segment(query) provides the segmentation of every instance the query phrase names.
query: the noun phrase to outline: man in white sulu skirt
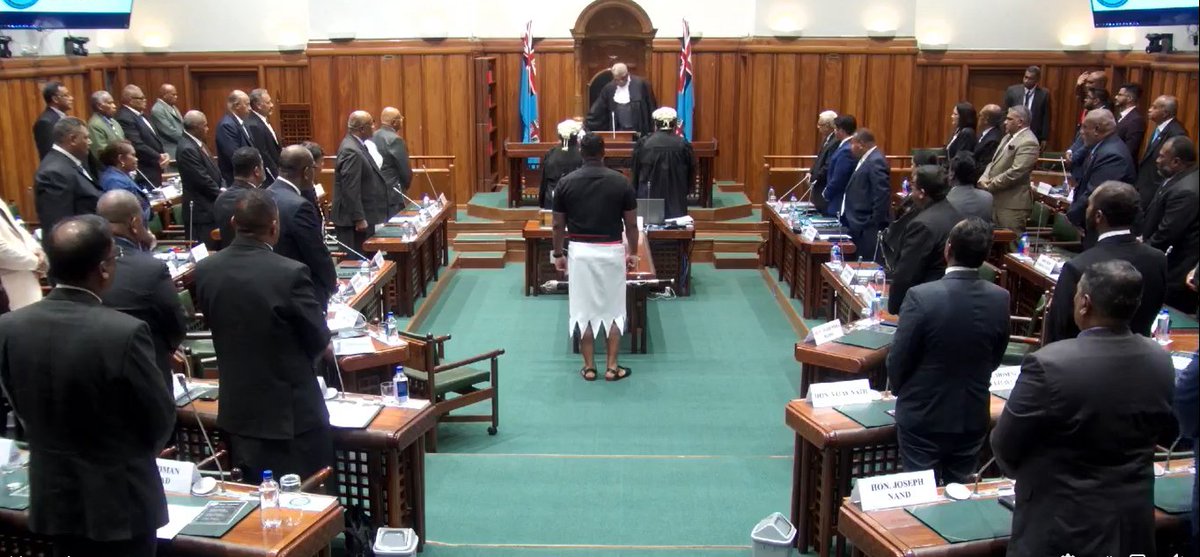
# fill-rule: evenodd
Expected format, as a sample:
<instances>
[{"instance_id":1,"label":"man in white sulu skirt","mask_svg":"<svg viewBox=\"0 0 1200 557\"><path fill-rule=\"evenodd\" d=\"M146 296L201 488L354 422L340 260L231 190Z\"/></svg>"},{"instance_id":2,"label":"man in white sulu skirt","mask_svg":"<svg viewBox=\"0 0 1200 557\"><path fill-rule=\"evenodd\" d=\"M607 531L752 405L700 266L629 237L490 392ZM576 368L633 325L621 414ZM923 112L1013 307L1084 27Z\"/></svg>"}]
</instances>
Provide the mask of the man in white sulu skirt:
<instances>
[{"instance_id":1,"label":"man in white sulu skirt","mask_svg":"<svg viewBox=\"0 0 1200 557\"><path fill-rule=\"evenodd\" d=\"M638 239L636 195L628 180L620 173L604 166L604 141L599 135L588 134L579 141L583 166L560 179L553 205L553 251L551 255L558 270L567 274L569 285L569 335L580 331L583 366L580 372L586 381L595 381L598 375L594 359L594 335L602 327L607 333L605 381L617 381L629 376L632 370L617 364L620 340L626 326L626 271L636 266ZM570 249L564 253L564 240L570 240Z\"/></svg>"}]
</instances>

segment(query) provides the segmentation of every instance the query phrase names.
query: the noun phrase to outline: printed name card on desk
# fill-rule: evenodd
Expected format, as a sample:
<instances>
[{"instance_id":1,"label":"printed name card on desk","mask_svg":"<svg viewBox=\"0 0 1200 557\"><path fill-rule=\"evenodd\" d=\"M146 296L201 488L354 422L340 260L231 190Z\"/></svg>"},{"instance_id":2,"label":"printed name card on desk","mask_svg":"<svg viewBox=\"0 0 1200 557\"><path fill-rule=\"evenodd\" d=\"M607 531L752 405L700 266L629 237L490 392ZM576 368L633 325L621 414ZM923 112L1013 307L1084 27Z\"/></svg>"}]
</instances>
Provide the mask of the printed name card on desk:
<instances>
[{"instance_id":1,"label":"printed name card on desk","mask_svg":"<svg viewBox=\"0 0 1200 557\"><path fill-rule=\"evenodd\" d=\"M818 232L816 228L810 225L802 226L801 232L801 236L805 241L812 242L818 237Z\"/></svg>"},{"instance_id":2,"label":"printed name card on desk","mask_svg":"<svg viewBox=\"0 0 1200 557\"><path fill-rule=\"evenodd\" d=\"M1037 185L1037 193L1044 195L1048 195L1052 191L1052 187L1050 184L1043 182L1039 182Z\"/></svg>"},{"instance_id":3,"label":"printed name card on desk","mask_svg":"<svg viewBox=\"0 0 1200 557\"><path fill-rule=\"evenodd\" d=\"M208 256L209 252L206 245L201 243L190 249L190 252L194 261L198 263Z\"/></svg>"},{"instance_id":4,"label":"printed name card on desk","mask_svg":"<svg viewBox=\"0 0 1200 557\"><path fill-rule=\"evenodd\" d=\"M812 328L811 333L814 343L819 346L837 339L844 335L844 332L839 318L834 320Z\"/></svg>"},{"instance_id":5,"label":"printed name card on desk","mask_svg":"<svg viewBox=\"0 0 1200 557\"><path fill-rule=\"evenodd\" d=\"M1055 259L1047 255L1043 254L1038 257L1034 264L1035 270L1046 275L1052 275L1058 262Z\"/></svg>"},{"instance_id":6,"label":"printed name card on desk","mask_svg":"<svg viewBox=\"0 0 1200 557\"><path fill-rule=\"evenodd\" d=\"M911 472L857 479L855 489L861 498L861 506L864 511L873 511L931 502L940 500L933 470Z\"/></svg>"},{"instance_id":7,"label":"printed name card on desk","mask_svg":"<svg viewBox=\"0 0 1200 557\"><path fill-rule=\"evenodd\" d=\"M826 408L850 404L859 404L871 402L875 397L867 379L813 384L809 387L809 400L814 408Z\"/></svg>"},{"instance_id":8,"label":"printed name card on desk","mask_svg":"<svg viewBox=\"0 0 1200 557\"><path fill-rule=\"evenodd\" d=\"M199 478L199 473L194 463L164 459L156 459L164 491L184 494L191 493L192 486Z\"/></svg>"},{"instance_id":9,"label":"printed name card on desk","mask_svg":"<svg viewBox=\"0 0 1200 557\"><path fill-rule=\"evenodd\" d=\"M372 258L371 262L376 268L380 268L384 265L385 261L384 251L378 251Z\"/></svg>"},{"instance_id":10,"label":"printed name card on desk","mask_svg":"<svg viewBox=\"0 0 1200 557\"><path fill-rule=\"evenodd\" d=\"M164 186L159 190L165 198L169 199L180 196L181 194L180 190L174 186Z\"/></svg>"},{"instance_id":11,"label":"printed name card on desk","mask_svg":"<svg viewBox=\"0 0 1200 557\"><path fill-rule=\"evenodd\" d=\"M5 438L0 438L0 465L7 465L15 463L19 460L19 453L15 441Z\"/></svg>"},{"instance_id":12,"label":"printed name card on desk","mask_svg":"<svg viewBox=\"0 0 1200 557\"><path fill-rule=\"evenodd\" d=\"M355 293L361 293L369 286L371 279L366 273L360 273L352 277L350 283Z\"/></svg>"},{"instance_id":13,"label":"printed name card on desk","mask_svg":"<svg viewBox=\"0 0 1200 557\"><path fill-rule=\"evenodd\" d=\"M856 276L856 272L854 268L847 264L844 263L839 275L840 280L847 285L853 285Z\"/></svg>"},{"instance_id":14,"label":"printed name card on desk","mask_svg":"<svg viewBox=\"0 0 1200 557\"><path fill-rule=\"evenodd\" d=\"M993 371L991 377L989 390L993 392L1002 391L1008 391L1014 388L1017 379L1020 374L1020 366L1002 366Z\"/></svg>"}]
</instances>

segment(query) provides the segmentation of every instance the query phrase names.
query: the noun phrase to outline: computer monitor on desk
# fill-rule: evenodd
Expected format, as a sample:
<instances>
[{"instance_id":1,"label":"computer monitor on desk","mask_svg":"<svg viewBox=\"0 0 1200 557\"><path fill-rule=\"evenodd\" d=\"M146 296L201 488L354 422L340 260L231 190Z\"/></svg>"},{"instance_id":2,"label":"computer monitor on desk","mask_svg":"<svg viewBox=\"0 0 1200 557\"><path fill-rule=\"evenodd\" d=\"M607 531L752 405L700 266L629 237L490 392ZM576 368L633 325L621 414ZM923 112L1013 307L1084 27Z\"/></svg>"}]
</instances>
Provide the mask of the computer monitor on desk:
<instances>
[{"instance_id":1,"label":"computer monitor on desk","mask_svg":"<svg viewBox=\"0 0 1200 557\"><path fill-rule=\"evenodd\" d=\"M664 200L656 198L645 198L637 200L637 215L641 221L643 226L649 225L656 226L664 224L665 220Z\"/></svg>"}]
</instances>

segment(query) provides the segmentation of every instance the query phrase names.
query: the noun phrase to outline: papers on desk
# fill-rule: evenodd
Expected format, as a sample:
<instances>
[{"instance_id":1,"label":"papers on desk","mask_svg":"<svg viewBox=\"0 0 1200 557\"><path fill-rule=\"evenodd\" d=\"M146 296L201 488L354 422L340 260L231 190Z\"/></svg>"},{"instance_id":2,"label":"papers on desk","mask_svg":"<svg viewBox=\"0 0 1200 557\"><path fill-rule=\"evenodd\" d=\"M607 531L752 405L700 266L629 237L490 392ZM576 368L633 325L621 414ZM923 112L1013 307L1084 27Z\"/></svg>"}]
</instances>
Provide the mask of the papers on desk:
<instances>
[{"instance_id":1,"label":"papers on desk","mask_svg":"<svg viewBox=\"0 0 1200 557\"><path fill-rule=\"evenodd\" d=\"M1014 387L1016 381L1020 374L1020 365L1013 365L1011 366L1001 366L992 372L990 380L989 392L996 392L1011 391Z\"/></svg>"},{"instance_id":2,"label":"papers on desk","mask_svg":"<svg viewBox=\"0 0 1200 557\"><path fill-rule=\"evenodd\" d=\"M326 315L327 325L330 331L335 333L339 331L354 329L358 324L361 314L352 308L343 304L331 304Z\"/></svg>"},{"instance_id":3,"label":"papers on desk","mask_svg":"<svg viewBox=\"0 0 1200 557\"><path fill-rule=\"evenodd\" d=\"M668 225L672 225L681 226L685 227L694 225L694 218L688 214L683 216L669 219L665 219L664 223Z\"/></svg>"},{"instance_id":4,"label":"papers on desk","mask_svg":"<svg viewBox=\"0 0 1200 557\"><path fill-rule=\"evenodd\" d=\"M324 496L305 493L280 493L280 506L286 509L299 510L307 512L320 512L326 510L338 501L333 497Z\"/></svg>"},{"instance_id":5,"label":"papers on desk","mask_svg":"<svg viewBox=\"0 0 1200 557\"><path fill-rule=\"evenodd\" d=\"M326 401L331 426L339 428L352 429L362 429L368 427L382 409L382 405L355 400L348 400L337 399Z\"/></svg>"},{"instance_id":6,"label":"papers on desk","mask_svg":"<svg viewBox=\"0 0 1200 557\"><path fill-rule=\"evenodd\" d=\"M185 505L168 504L169 523L157 529L157 538L164 540L172 540L187 526L204 511L205 507Z\"/></svg>"},{"instance_id":7,"label":"papers on desk","mask_svg":"<svg viewBox=\"0 0 1200 557\"><path fill-rule=\"evenodd\" d=\"M333 340L334 352L336 356L342 356L358 354L374 353L376 351L372 339L368 336L359 336L361 337L343 338L337 338Z\"/></svg>"}]
</instances>

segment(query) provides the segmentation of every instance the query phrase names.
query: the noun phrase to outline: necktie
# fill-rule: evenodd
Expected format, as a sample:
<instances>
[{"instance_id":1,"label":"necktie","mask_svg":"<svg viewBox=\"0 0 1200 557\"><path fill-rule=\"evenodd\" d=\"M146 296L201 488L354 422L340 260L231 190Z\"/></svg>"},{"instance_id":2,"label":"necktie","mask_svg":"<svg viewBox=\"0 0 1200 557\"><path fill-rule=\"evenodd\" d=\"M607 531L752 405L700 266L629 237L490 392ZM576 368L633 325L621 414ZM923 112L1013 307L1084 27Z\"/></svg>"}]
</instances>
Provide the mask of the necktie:
<instances>
[{"instance_id":1,"label":"necktie","mask_svg":"<svg viewBox=\"0 0 1200 557\"><path fill-rule=\"evenodd\" d=\"M92 177L90 175L82 165L77 165L78 170L80 171L82 175L83 175L90 181L92 181Z\"/></svg>"},{"instance_id":2,"label":"necktie","mask_svg":"<svg viewBox=\"0 0 1200 557\"><path fill-rule=\"evenodd\" d=\"M1154 145L1159 135L1160 129L1156 127L1154 132L1152 135L1149 145Z\"/></svg>"},{"instance_id":3,"label":"necktie","mask_svg":"<svg viewBox=\"0 0 1200 557\"><path fill-rule=\"evenodd\" d=\"M1027 90L1025 94L1025 104L1028 109L1032 110L1032 104L1033 90Z\"/></svg>"}]
</instances>

